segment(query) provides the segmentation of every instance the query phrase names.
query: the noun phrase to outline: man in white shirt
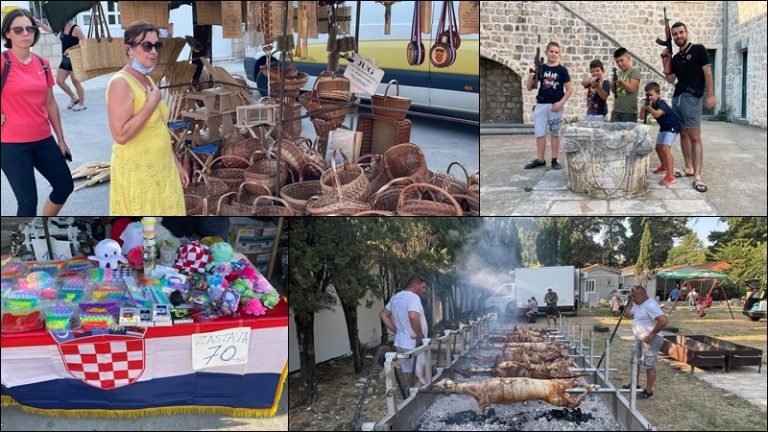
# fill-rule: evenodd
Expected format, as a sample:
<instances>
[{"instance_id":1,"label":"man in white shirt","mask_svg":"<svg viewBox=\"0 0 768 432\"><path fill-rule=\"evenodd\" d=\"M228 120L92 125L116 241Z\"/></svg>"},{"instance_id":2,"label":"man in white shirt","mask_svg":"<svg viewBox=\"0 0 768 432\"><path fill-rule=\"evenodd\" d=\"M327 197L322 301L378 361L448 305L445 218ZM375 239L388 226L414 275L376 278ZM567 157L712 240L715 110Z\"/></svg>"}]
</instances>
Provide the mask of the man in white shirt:
<instances>
[{"instance_id":1,"label":"man in white shirt","mask_svg":"<svg viewBox=\"0 0 768 432\"><path fill-rule=\"evenodd\" d=\"M427 282L419 276L415 275L408 280L406 288L393 296L380 314L380 318L389 330L396 333L394 345L398 352L407 352L422 344L422 340L427 336L427 325L420 297L427 292ZM421 385L426 385L425 360L423 353L417 356L415 376L419 378ZM401 367L410 386L412 382L413 361L405 361Z\"/></svg>"},{"instance_id":2,"label":"man in white shirt","mask_svg":"<svg viewBox=\"0 0 768 432\"><path fill-rule=\"evenodd\" d=\"M655 300L649 297L644 287L635 285L630 292L630 301L628 302L626 314L633 317L632 328L636 343L633 353L641 369L646 369L647 381L646 387L637 396L648 400L653 397L653 388L656 378L656 365L658 357L658 353L664 339L659 333L669 322L668 317L664 314L659 305ZM637 383L639 387L640 373L638 369ZM626 384L625 389L630 387Z\"/></svg>"}]
</instances>

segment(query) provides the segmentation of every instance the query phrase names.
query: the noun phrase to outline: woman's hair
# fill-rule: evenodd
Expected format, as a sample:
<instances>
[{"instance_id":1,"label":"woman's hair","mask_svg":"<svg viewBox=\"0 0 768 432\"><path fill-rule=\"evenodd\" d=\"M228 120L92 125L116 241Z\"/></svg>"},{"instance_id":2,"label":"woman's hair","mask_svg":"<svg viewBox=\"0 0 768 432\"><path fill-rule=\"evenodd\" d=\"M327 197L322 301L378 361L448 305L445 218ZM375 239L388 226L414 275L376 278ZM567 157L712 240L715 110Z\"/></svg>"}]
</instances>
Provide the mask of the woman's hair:
<instances>
[{"instance_id":1,"label":"woman's hair","mask_svg":"<svg viewBox=\"0 0 768 432\"><path fill-rule=\"evenodd\" d=\"M36 27L36 29L32 46L36 44L40 36L40 31L35 22L35 18L29 10L20 8L11 11L3 18L2 25L2 37L5 41L4 46L6 48L12 48L11 40L6 37L7 33L11 31L11 23L17 18L21 16L26 16L30 21L32 25Z\"/></svg>"},{"instance_id":2,"label":"woman's hair","mask_svg":"<svg viewBox=\"0 0 768 432\"><path fill-rule=\"evenodd\" d=\"M156 33L159 38L159 29L151 23L146 21L135 21L128 26L124 33L124 43L132 47L142 42L145 38L147 33L152 32ZM134 40L138 38L135 42Z\"/></svg>"}]
</instances>

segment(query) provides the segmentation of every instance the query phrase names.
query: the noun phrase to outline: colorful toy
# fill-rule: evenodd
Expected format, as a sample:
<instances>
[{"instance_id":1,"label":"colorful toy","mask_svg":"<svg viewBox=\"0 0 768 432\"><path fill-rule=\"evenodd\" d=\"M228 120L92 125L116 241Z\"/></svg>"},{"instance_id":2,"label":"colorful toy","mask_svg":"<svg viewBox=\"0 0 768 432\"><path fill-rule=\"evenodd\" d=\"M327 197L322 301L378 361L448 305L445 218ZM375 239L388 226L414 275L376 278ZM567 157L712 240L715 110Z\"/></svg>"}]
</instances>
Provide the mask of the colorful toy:
<instances>
[{"instance_id":1,"label":"colorful toy","mask_svg":"<svg viewBox=\"0 0 768 432\"><path fill-rule=\"evenodd\" d=\"M83 298L85 290L89 284L85 279L72 278L70 279L62 280L59 295L60 298L67 302L77 302Z\"/></svg>"},{"instance_id":2,"label":"colorful toy","mask_svg":"<svg viewBox=\"0 0 768 432\"><path fill-rule=\"evenodd\" d=\"M10 262L6 264L3 264L2 269L2 277L17 277L21 276L23 269L23 264L19 262Z\"/></svg>"},{"instance_id":3,"label":"colorful toy","mask_svg":"<svg viewBox=\"0 0 768 432\"><path fill-rule=\"evenodd\" d=\"M93 309L103 309L112 314L116 314L119 312L120 306L118 303L112 302L92 302L90 303L80 303L79 306L82 311L87 312Z\"/></svg>"},{"instance_id":4,"label":"colorful toy","mask_svg":"<svg viewBox=\"0 0 768 432\"><path fill-rule=\"evenodd\" d=\"M240 297L238 292L234 289L230 288L225 289L221 298L221 310L224 315L229 315L233 316L236 314L239 304Z\"/></svg>"},{"instance_id":5,"label":"colorful toy","mask_svg":"<svg viewBox=\"0 0 768 432\"><path fill-rule=\"evenodd\" d=\"M226 282L222 276L214 275L207 276L208 282L208 291L210 298L214 301L220 301L223 295Z\"/></svg>"},{"instance_id":6,"label":"colorful toy","mask_svg":"<svg viewBox=\"0 0 768 432\"><path fill-rule=\"evenodd\" d=\"M91 271L90 280L97 283L100 282L111 282L113 279L113 270L109 268L96 268Z\"/></svg>"},{"instance_id":7,"label":"colorful toy","mask_svg":"<svg viewBox=\"0 0 768 432\"><path fill-rule=\"evenodd\" d=\"M67 271L81 271L91 269L93 266L87 258L83 257L77 257L71 259L67 261L66 266Z\"/></svg>"},{"instance_id":8,"label":"colorful toy","mask_svg":"<svg viewBox=\"0 0 768 432\"><path fill-rule=\"evenodd\" d=\"M264 306L270 309L274 308L280 301L280 295L276 292L266 294L262 295L260 299Z\"/></svg>"},{"instance_id":9,"label":"colorful toy","mask_svg":"<svg viewBox=\"0 0 768 432\"><path fill-rule=\"evenodd\" d=\"M220 263L230 263L233 259L233 251L232 247L229 243L223 242L218 242L211 245L209 249L211 257L211 263L206 266L206 271L211 271L214 267Z\"/></svg>"},{"instance_id":10,"label":"colorful toy","mask_svg":"<svg viewBox=\"0 0 768 432\"><path fill-rule=\"evenodd\" d=\"M98 301L113 300L111 301L121 300L124 295L123 289L116 286L110 285L102 285L92 292L92 299Z\"/></svg>"},{"instance_id":11,"label":"colorful toy","mask_svg":"<svg viewBox=\"0 0 768 432\"><path fill-rule=\"evenodd\" d=\"M122 254L120 245L115 240L109 239L104 239L98 243L94 249L95 254L88 257L91 260L98 261L101 268L110 268L114 269L118 268L119 263L127 263L126 259Z\"/></svg>"},{"instance_id":12,"label":"colorful toy","mask_svg":"<svg viewBox=\"0 0 768 432\"><path fill-rule=\"evenodd\" d=\"M32 261L25 263L26 270L29 272L34 272L41 271L53 274L63 271L65 269L66 263L61 260L52 261L38 262Z\"/></svg>"},{"instance_id":13,"label":"colorful toy","mask_svg":"<svg viewBox=\"0 0 768 432\"><path fill-rule=\"evenodd\" d=\"M35 271L30 273L23 279L19 279L18 283L20 288L25 289L42 289L52 287L54 283L54 278L49 273L42 271Z\"/></svg>"},{"instance_id":14,"label":"colorful toy","mask_svg":"<svg viewBox=\"0 0 768 432\"><path fill-rule=\"evenodd\" d=\"M200 241L201 243L209 246L218 243L225 242L225 240L218 236L205 236L207 237L203 237Z\"/></svg>"},{"instance_id":15,"label":"colorful toy","mask_svg":"<svg viewBox=\"0 0 768 432\"><path fill-rule=\"evenodd\" d=\"M111 327L114 323L114 316L104 308L98 308L92 307L85 312L80 314L79 318L81 326L86 330L97 329L97 328L102 329Z\"/></svg>"},{"instance_id":16,"label":"colorful toy","mask_svg":"<svg viewBox=\"0 0 768 432\"><path fill-rule=\"evenodd\" d=\"M49 308L46 312L46 321L45 319L46 328L50 329L63 330L71 328L71 320L73 316L73 310L68 307L59 305Z\"/></svg>"},{"instance_id":17,"label":"colorful toy","mask_svg":"<svg viewBox=\"0 0 768 432\"><path fill-rule=\"evenodd\" d=\"M34 310L27 313L2 313L2 332L7 333L23 332L43 329L44 324L40 310Z\"/></svg>"},{"instance_id":18,"label":"colorful toy","mask_svg":"<svg viewBox=\"0 0 768 432\"><path fill-rule=\"evenodd\" d=\"M7 306L10 310L23 311L28 311L38 305L40 300L41 295L39 291L21 289L23 290L13 291L7 294L6 302Z\"/></svg>"},{"instance_id":19,"label":"colorful toy","mask_svg":"<svg viewBox=\"0 0 768 432\"><path fill-rule=\"evenodd\" d=\"M204 273L206 265L211 262L211 257L208 251L208 247L197 241L186 244L180 247L175 268L180 271L191 274L196 273Z\"/></svg>"},{"instance_id":20,"label":"colorful toy","mask_svg":"<svg viewBox=\"0 0 768 432\"><path fill-rule=\"evenodd\" d=\"M246 303L243 312L247 314L251 314L255 316L266 314L267 310L262 304L260 300L256 298L253 298Z\"/></svg>"}]
</instances>

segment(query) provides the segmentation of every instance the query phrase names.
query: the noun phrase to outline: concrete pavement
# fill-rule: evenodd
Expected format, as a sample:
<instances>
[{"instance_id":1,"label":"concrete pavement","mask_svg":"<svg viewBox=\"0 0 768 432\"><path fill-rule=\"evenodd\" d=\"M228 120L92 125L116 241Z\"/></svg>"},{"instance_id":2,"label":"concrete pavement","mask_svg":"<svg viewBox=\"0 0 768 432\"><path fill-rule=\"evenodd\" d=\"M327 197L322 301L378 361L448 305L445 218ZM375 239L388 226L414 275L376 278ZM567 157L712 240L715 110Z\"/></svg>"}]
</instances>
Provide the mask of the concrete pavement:
<instances>
[{"instance_id":1,"label":"concrete pavement","mask_svg":"<svg viewBox=\"0 0 768 432\"><path fill-rule=\"evenodd\" d=\"M702 122L702 132L704 151L704 180L709 189L705 194L693 190L689 177L664 188L657 184L661 176L648 173L649 191L636 197L607 200L592 199L585 195L573 193L568 190L565 170L553 171L548 167L524 171L523 166L535 157L535 140L532 134L507 136L491 135L481 136L480 142L481 166L481 215L527 215L536 216L559 215L685 215L693 216L724 215L765 216L768 208L767 189L768 171L766 167L766 130L732 123ZM681 168L683 159L678 138L672 148L676 166ZM658 126L652 125L651 137L657 136ZM559 159L564 166L565 156L561 151ZM547 155L549 160L550 147L548 138ZM652 165L656 166L656 156L654 152Z\"/></svg>"},{"instance_id":2,"label":"concrete pavement","mask_svg":"<svg viewBox=\"0 0 768 432\"><path fill-rule=\"evenodd\" d=\"M86 93L87 110L76 112L65 110L70 98L57 86L54 87L54 94L60 108L65 138L72 152L73 161L69 164L71 171L88 162L102 161L109 162L111 158L112 139L107 124L105 95L107 83L113 74L109 74L91 79L82 83ZM415 115L409 117L412 121L411 142L418 144L424 152L429 168L433 171L444 171L452 161L461 161L471 173L479 170L480 163L478 135L479 128L475 126L468 126L463 123L432 119ZM86 216L100 216L109 214L109 184L105 183L86 188L71 195L61 211L60 216L80 215ZM3 174L1 187L2 197L1 212L3 216L15 215L17 208L16 200L7 180ZM37 171L36 176L38 199L38 213L42 208L42 203L50 193L51 189L48 183ZM242 62L217 64L231 72L244 75ZM302 121L302 134L313 139L316 135L309 118ZM75 187L81 185L85 180L75 180ZM352 127L348 118L345 126ZM256 83L249 82L254 88Z\"/></svg>"}]
</instances>

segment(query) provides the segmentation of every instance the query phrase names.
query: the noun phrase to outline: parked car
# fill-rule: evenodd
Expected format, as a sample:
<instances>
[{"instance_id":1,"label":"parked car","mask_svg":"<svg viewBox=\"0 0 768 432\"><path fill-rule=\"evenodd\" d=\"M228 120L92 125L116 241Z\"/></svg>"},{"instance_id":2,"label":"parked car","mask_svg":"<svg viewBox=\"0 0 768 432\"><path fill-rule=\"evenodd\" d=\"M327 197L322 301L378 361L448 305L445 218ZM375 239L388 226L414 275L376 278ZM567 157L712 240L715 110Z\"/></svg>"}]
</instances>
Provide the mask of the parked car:
<instances>
[{"instance_id":1,"label":"parked car","mask_svg":"<svg viewBox=\"0 0 768 432\"><path fill-rule=\"evenodd\" d=\"M760 286L760 279L751 279L744 282L753 290L748 291L745 300L742 313L753 321L758 321L762 318L766 318L766 286Z\"/></svg>"}]
</instances>

